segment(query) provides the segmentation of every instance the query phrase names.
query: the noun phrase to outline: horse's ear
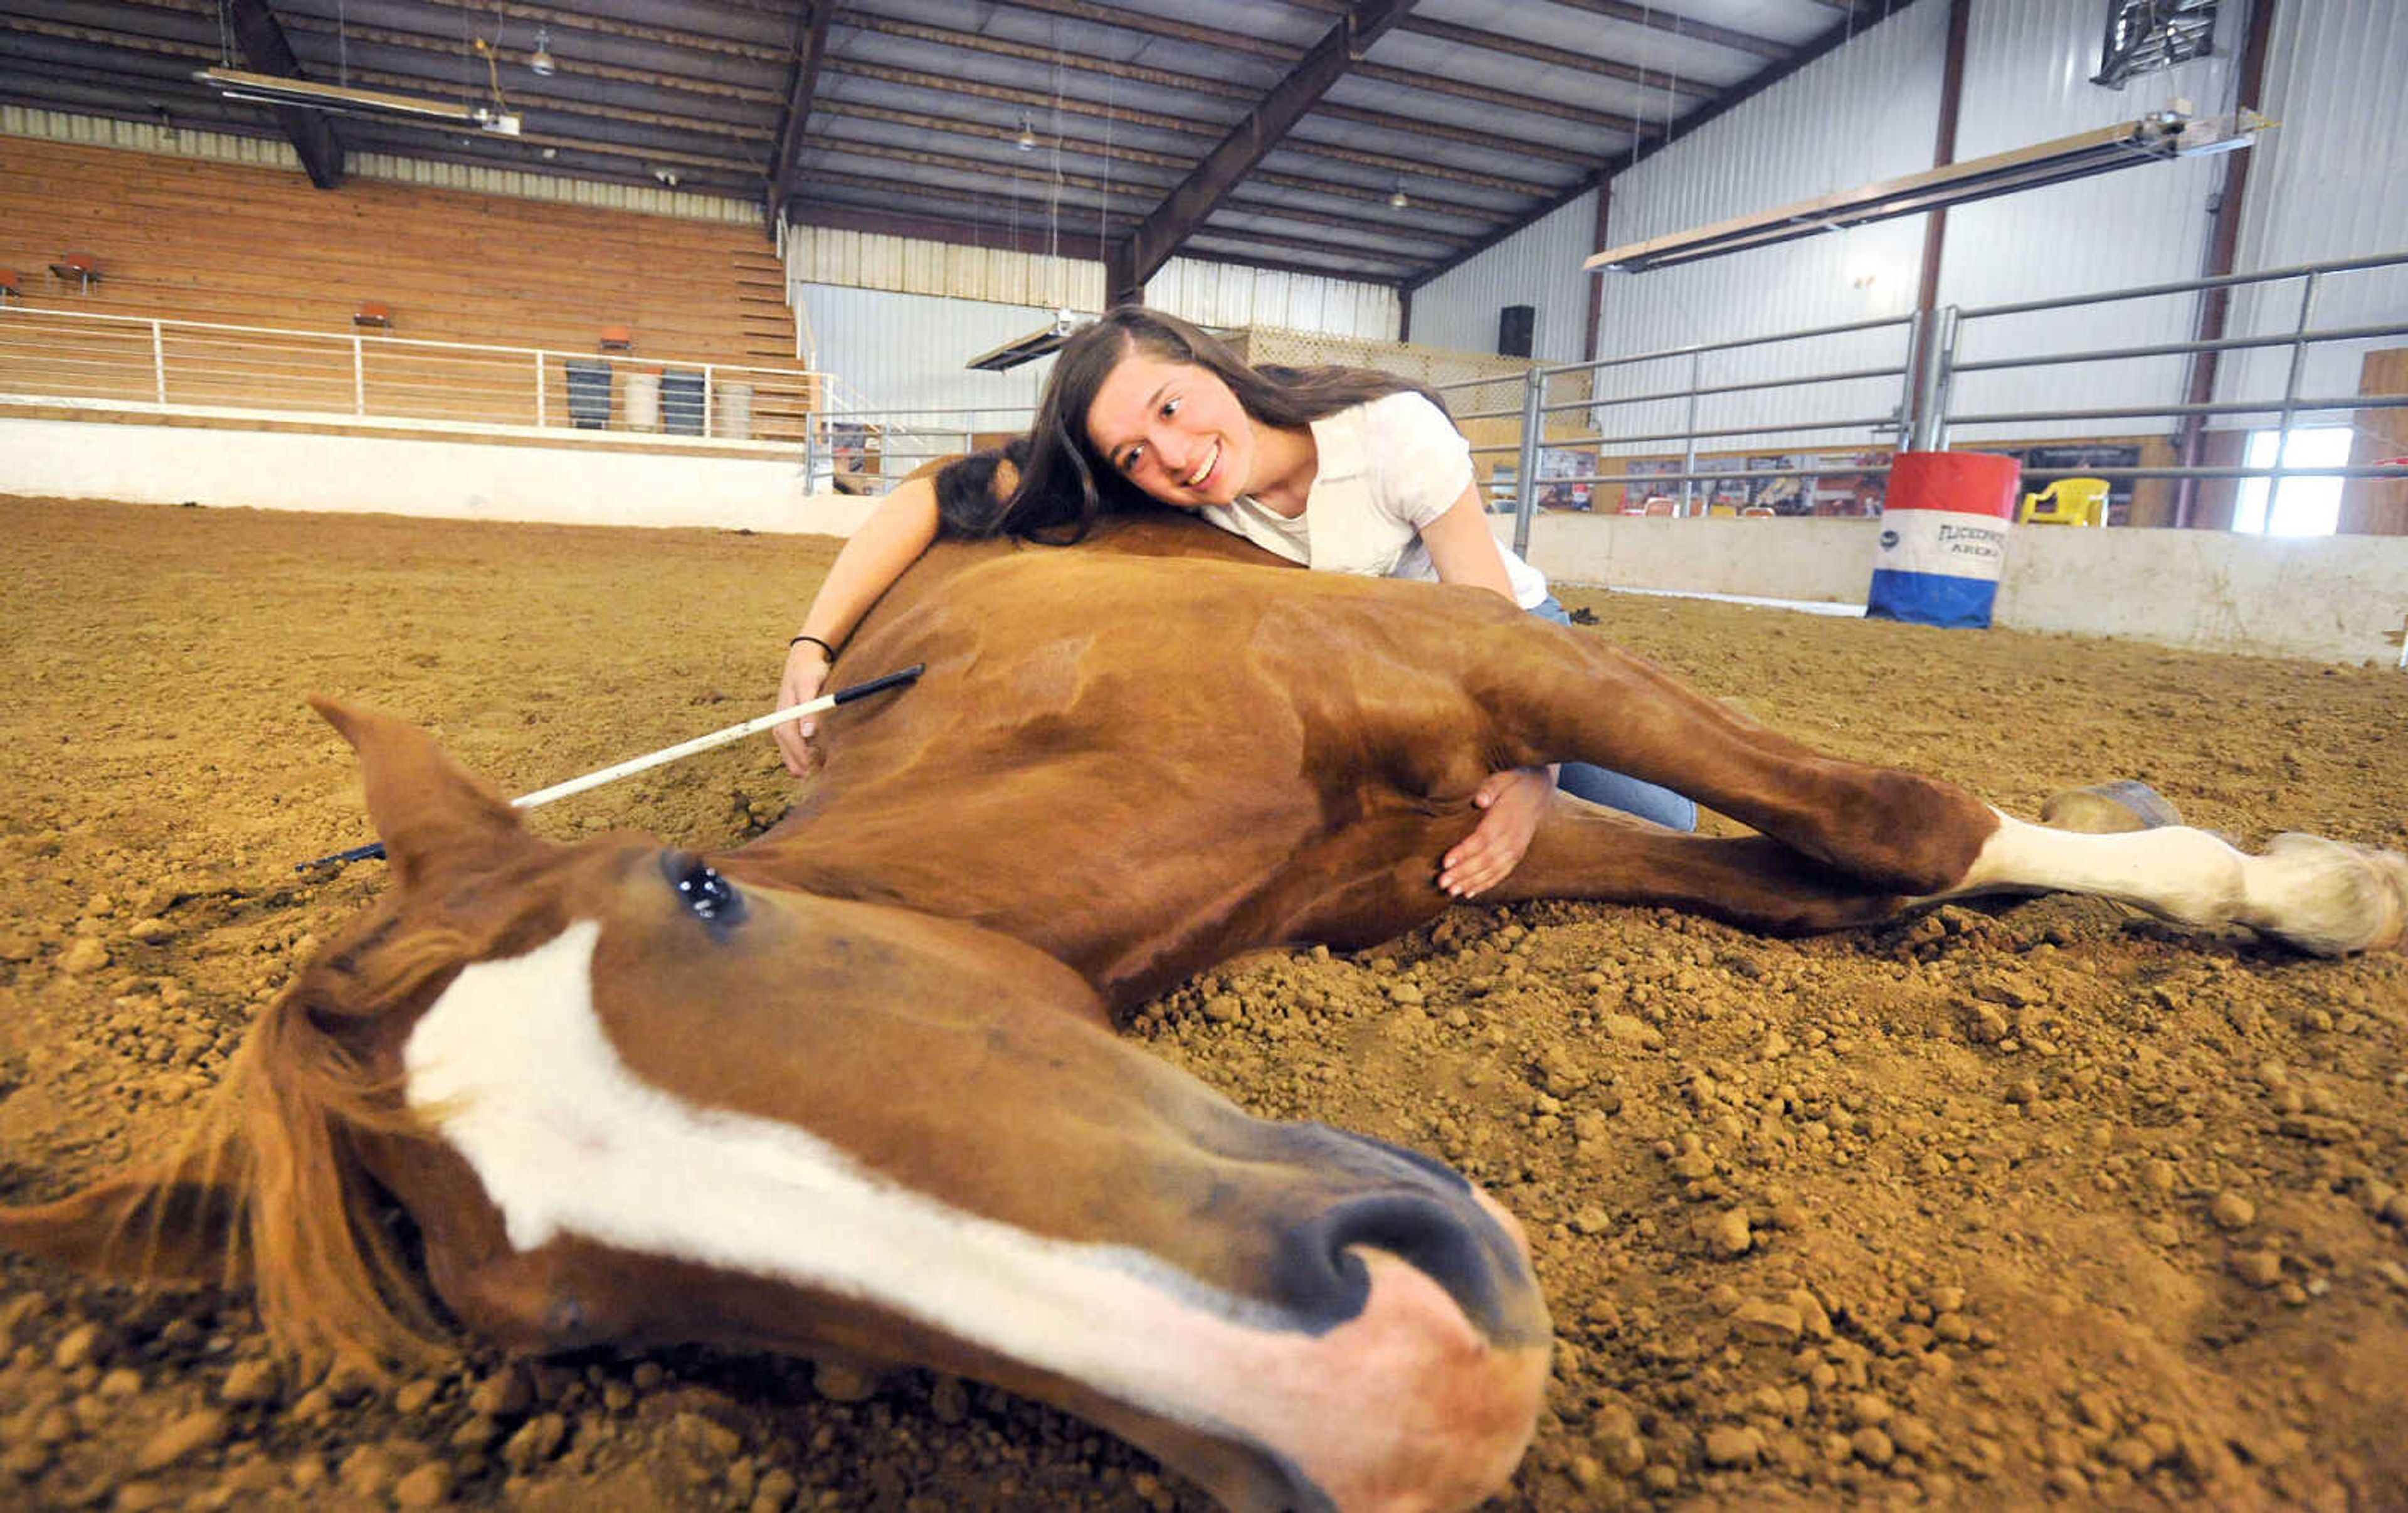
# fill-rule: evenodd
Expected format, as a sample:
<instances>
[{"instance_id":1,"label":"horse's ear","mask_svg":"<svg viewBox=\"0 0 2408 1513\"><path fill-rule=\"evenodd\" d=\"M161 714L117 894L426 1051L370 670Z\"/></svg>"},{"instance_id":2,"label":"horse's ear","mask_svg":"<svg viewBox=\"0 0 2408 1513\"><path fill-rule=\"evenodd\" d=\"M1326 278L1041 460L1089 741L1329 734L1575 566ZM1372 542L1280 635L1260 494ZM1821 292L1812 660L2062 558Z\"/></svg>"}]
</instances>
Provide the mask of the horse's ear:
<instances>
[{"instance_id":1,"label":"horse's ear","mask_svg":"<svg viewBox=\"0 0 2408 1513\"><path fill-rule=\"evenodd\" d=\"M457 764L426 733L397 718L312 696L309 704L345 738L360 756L369 815L402 886L411 887L446 864L481 856L498 841L525 834L517 812L491 787Z\"/></svg>"}]
</instances>

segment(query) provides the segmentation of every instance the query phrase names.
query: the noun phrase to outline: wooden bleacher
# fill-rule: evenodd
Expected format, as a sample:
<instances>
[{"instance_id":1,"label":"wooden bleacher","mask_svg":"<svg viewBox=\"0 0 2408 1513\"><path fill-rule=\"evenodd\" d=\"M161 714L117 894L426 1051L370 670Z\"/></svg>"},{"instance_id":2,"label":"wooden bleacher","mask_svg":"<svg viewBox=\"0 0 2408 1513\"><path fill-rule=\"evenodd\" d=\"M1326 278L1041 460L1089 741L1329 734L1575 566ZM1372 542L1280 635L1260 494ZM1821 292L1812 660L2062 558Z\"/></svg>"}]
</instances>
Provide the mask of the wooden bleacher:
<instances>
[{"instance_id":1,"label":"wooden bleacher","mask_svg":"<svg viewBox=\"0 0 2408 1513\"><path fill-rule=\"evenodd\" d=\"M20 269L20 307L353 335L352 314L368 299L390 306L394 338L594 353L603 324L631 326L637 346L620 366L672 361L796 367L781 265L758 227L361 180L319 192L302 172L11 137L0 161L0 266ZM259 402L263 382L292 389L291 399L348 409L348 358L335 365L300 361L288 375L244 377L237 394L176 392L179 403ZM405 395L463 381L462 360L391 349L380 353L369 378ZM807 401L798 394L763 392L754 398L755 426L797 427ZM87 293L43 271L71 251L95 256L101 278ZM127 397L151 398L146 360L126 371ZM565 388L554 362L548 410L565 425Z\"/></svg>"}]
</instances>

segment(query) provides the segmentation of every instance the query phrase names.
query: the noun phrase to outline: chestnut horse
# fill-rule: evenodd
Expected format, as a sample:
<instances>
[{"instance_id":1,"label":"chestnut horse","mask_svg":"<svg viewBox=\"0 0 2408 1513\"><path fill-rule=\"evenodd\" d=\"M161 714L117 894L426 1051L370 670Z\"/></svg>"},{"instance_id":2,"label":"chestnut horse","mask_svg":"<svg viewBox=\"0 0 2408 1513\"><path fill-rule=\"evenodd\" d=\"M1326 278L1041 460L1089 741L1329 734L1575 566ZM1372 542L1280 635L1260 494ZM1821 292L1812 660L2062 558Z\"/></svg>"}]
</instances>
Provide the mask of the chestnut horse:
<instances>
[{"instance_id":1,"label":"chestnut horse","mask_svg":"<svg viewBox=\"0 0 2408 1513\"><path fill-rule=\"evenodd\" d=\"M370 811L394 869L387 898L319 953L261 1022L185 1152L41 1208L0 1209L0 1243L95 1270L156 1279L249 1282L278 1341L303 1357L427 1358L443 1337L379 1208L388 1196L413 1220L431 1292L469 1331L520 1351L697 1343L939 1368L1061 1405L1144 1447L1236 1508L1462 1509L1505 1485L1535 1429L1552 1334L1519 1226L1463 1178L1426 1158L1316 1125L1266 1123L1100 1027L1103 1011L1077 974L1020 943L952 921L725 876L700 857L624 832L566 846L530 836L516 811L400 722L321 704L361 756Z\"/></svg>"},{"instance_id":2,"label":"chestnut horse","mask_svg":"<svg viewBox=\"0 0 2408 1513\"><path fill-rule=\"evenodd\" d=\"M1511 767L1582 759L1669 786L1761 832L1745 838L1674 833L1557 792L1526 855L1491 900L1565 898L1691 909L1760 929L1793 932L1876 923L1941 899L1988 892L2071 891L2108 896L2189 926L2245 925L2314 955L2396 946L2408 924L2408 857L2292 834L2254 857L2177 824L2155 794L2126 783L2126 833L2076 833L2014 819L1943 781L1831 758L1770 729L1587 633L1538 621L1485 591L1307 572L1190 517L1168 511L1115 522L1078 550L1017 543L938 544L887 593L844 649L830 684L920 661L928 669L907 697L857 703L824 718L824 766L770 833L724 859L730 873L970 921L1030 944L1081 973L1114 1008L1134 1004L1218 961L1250 949L1300 944L1366 947L1431 920L1453 901L1434 886L1437 860L1476 825L1473 793L1487 774ZM939 476L949 488L999 487L1010 469L982 454Z\"/></svg>"},{"instance_id":3,"label":"chestnut horse","mask_svg":"<svg viewBox=\"0 0 2408 1513\"><path fill-rule=\"evenodd\" d=\"M1297 572L1198 522L1170 515L1121 522L1075 551L1004 542L939 545L886 595L838 659L848 677L926 663L912 690L824 717L824 766L768 836L704 859L627 837L548 845L415 733L363 714L333 714L362 752L372 811L396 865L394 896L316 960L260 1026L214 1125L188 1158L41 1209L0 1215L0 1243L150 1275L201 1274L224 1249L257 1285L269 1325L295 1347L403 1349L433 1326L371 1211L381 1189L417 1219L433 1291L468 1327L523 1348L696 1340L934 1364L1064 1405L1131 1437L1238 1506L1463 1506L1503 1482L1533 1427L1549 1330L1513 1227L1461 1180L1406 1155L1325 1131L1260 1125L1103 1032L1109 1013L1245 949L1314 941L1353 948L1398 934L1441 912L1435 860L1475 825L1474 789L1498 769L1581 758L1668 785L1756 829L1745 838L1673 834L1558 794L1500 899L1563 897L1683 906L1771 930L1847 928L1965 892L2064 889L2103 894L2197 926L2243 924L2318 955L2397 945L2408 915L2408 857L2295 835L2255 857L2179 825L2077 835L2011 818L1949 784L1818 755L1580 632L1523 615L1486 592ZM989 487L992 459L956 467L945 487Z\"/></svg>"}]
</instances>

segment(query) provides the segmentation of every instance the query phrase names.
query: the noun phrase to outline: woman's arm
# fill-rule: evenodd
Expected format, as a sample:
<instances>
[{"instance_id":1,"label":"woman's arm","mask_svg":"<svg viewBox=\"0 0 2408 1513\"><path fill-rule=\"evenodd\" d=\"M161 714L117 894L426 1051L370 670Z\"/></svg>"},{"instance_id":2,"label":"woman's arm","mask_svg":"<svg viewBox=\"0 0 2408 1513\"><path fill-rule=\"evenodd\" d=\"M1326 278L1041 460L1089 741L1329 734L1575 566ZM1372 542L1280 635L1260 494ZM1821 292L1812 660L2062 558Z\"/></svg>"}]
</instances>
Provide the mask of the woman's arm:
<instances>
[{"instance_id":1,"label":"woman's arm","mask_svg":"<svg viewBox=\"0 0 2408 1513\"><path fill-rule=\"evenodd\" d=\"M1512 602L1515 597L1503 560L1484 516L1476 484L1469 488L1440 514L1421 527L1420 535L1441 583L1466 583L1491 589Z\"/></svg>"},{"instance_id":2,"label":"woman's arm","mask_svg":"<svg viewBox=\"0 0 2408 1513\"><path fill-rule=\"evenodd\" d=\"M1443 857L1438 885L1452 897L1475 898L1509 876L1525 853L1554 786L1554 773L1549 768L1537 767L1493 773L1474 795L1474 803L1484 812L1476 829ZM1474 485L1420 531L1440 582L1476 584L1514 601L1512 588Z\"/></svg>"},{"instance_id":3,"label":"woman's arm","mask_svg":"<svg viewBox=\"0 0 2408 1513\"><path fill-rule=\"evenodd\" d=\"M804 617L799 633L840 649L877 600L935 540L939 523L934 480L924 477L900 483L881 501L843 547ZM810 641L797 641L789 648L775 708L785 708L819 697L832 657ZM817 728L814 720L807 719L776 726L772 733L789 771L799 778L810 769L807 742Z\"/></svg>"}]
</instances>

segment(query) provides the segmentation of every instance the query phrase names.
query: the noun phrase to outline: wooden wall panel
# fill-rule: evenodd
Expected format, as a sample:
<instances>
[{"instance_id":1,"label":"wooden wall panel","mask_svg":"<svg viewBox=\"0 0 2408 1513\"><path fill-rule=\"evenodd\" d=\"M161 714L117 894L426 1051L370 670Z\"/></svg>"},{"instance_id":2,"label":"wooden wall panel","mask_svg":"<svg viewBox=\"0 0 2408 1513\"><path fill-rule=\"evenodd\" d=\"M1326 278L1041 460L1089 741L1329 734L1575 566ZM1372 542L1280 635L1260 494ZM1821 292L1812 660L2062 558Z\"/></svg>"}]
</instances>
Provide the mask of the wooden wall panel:
<instances>
[{"instance_id":1,"label":"wooden wall panel","mask_svg":"<svg viewBox=\"0 0 2408 1513\"><path fill-rule=\"evenodd\" d=\"M2344 484L2338 529L2344 533L2408 535L2408 482L2355 478ZM2368 464L2408 455L2408 408L2373 408L2354 411L2353 464ZM2408 347L2369 353L2363 359L2358 391L2361 396L2408 396Z\"/></svg>"},{"instance_id":2,"label":"wooden wall panel","mask_svg":"<svg viewBox=\"0 0 2408 1513\"><path fill-rule=\"evenodd\" d=\"M365 299L390 306L396 337L593 352L602 325L631 326L638 357L792 366L796 341L779 259L758 228L359 180L323 193L296 172L11 137L0 152L0 266L19 268L24 303L42 307L351 334L352 313ZM70 251L93 253L103 280L88 295L50 277L47 267Z\"/></svg>"}]
</instances>

